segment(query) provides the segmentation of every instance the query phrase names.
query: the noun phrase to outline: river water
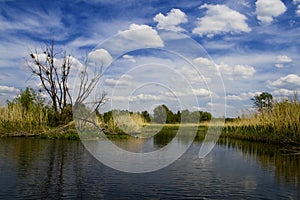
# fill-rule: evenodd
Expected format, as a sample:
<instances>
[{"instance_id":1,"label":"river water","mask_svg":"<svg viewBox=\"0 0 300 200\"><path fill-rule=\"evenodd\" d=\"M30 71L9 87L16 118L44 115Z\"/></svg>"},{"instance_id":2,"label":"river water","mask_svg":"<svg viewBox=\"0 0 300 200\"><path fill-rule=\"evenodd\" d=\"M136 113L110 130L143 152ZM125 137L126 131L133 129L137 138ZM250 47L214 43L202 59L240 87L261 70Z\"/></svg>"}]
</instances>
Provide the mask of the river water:
<instances>
[{"instance_id":1,"label":"river water","mask_svg":"<svg viewBox=\"0 0 300 200\"><path fill-rule=\"evenodd\" d=\"M198 154L202 141L195 141L184 155L171 165L155 172L136 174L121 172L107 167L94 158L84 147L81 141L55 140L24 138L8 138L0 140L0 199L135 199L258 199L300 199L300 155L296 153L277 146L234 140L220 140L211 152L203 159L198 159ZM122 146L135 146L137 139L130 140L123 139L115 142ZM165 145L165 138L157 138L147 143L156 147Z\"/></svg>"}]
</instances>

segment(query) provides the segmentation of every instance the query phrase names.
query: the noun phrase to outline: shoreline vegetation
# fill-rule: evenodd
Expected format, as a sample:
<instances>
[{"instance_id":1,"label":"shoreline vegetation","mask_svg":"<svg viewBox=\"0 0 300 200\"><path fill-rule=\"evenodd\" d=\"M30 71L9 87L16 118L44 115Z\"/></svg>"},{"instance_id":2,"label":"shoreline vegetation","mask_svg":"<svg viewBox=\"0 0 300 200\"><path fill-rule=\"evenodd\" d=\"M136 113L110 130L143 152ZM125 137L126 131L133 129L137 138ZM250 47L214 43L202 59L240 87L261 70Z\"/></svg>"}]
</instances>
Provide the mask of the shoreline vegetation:
<instances>
[{"instance_id":1,"label":"shoreline vegetation","mask_svg":"<svg viewBox=\"0 0 300 200\"><path fill-rule=\"evenodd\" d=\"M225 122L222 130L221 137L238 139L283 145L300 146L300 104L296 94L293 98L274 102L270 108L260 110L260 112L245 112L241 117L228 119L219 119ZM75 127L75 121L71 119L64 123L58 124L51 122L54 119L50 108L40 103L35 99L27 100L31 102L23 102L27 94L31 97L37 95L28 93L24 96L25 91L15 100L0 108L0 137L32 137L41 138L78 140L80 138ZM118 115L113 116L113 111L102 114L96 113L98 118L99 126L104 128L104 132L108 138L127 138L131 136L126 134L122 130L126 131L139 132L140 128L151 131L155 129L160 130L177 130L179 126L186 127L198 127L198 132L197 137L204 138L206 132L209 126L218 126L211 121L211 114L200 111L195 112L183 111L174 114L163 104L157 111L156 115L168 120L169 123L160 123L159 119L149 115L147 112L138 113L134 113L127 111L118 111ZM193 123L196 115L199 123ZM150 123L151 121L156 123ZM166 114L166 116L161 115Z\"/></svg>"},{"instance_id":2,"label":"shoreline vegetation","mask_svg":"<svg viewBox=\"0 0 300 200\"><path fill-rule=\"evenodd\" d=\"M239 118L225 124L222 135L225 137L229 137L238 139L242 139L252 141L266 142L269 143L286 144L300 146L300 103L298 99L298 95L296 93L293 98L289 99L283 99L280 101L276 101L273 103L271 108L261 110L259 113L253 112L244 113L241 118Z\"/></svg>"}]
</instances>

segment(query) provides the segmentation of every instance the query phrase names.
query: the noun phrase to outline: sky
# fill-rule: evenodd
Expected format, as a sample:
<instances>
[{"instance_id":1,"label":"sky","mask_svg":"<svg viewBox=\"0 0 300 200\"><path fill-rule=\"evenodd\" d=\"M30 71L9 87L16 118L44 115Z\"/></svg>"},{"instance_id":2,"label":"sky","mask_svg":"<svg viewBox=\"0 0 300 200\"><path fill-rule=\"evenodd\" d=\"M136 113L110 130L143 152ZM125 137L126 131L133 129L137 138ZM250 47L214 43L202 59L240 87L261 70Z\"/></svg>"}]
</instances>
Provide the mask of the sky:
<instances>
[{"instance_id":1,"label":"sky","mask_svg":"<svg viewBox=\"0 0 300 200\"><path fill-rule=\"evenodd\" d=\"M118 109L128 109L133 111L152 110L156 106L164 103L173 111L185 109L210 111L216 116L237 117L244 111L253 110L252 96L269 91L277 100L291 96L300 89L300 57L300 0L213 0L209 1L197 0L153 0L149 1L143 0L76 0L70 1L0 0L0 99L3 105L7 99L11 99L28 86L39 90L40 85L38 80L32 76L28 65L29 55L36 50L42 53L42 48L53 39L57 52L63 50L72 55L73 65L69 83L74 96L78 90L78 73L88 57L94 63L101 63L103 75L91 98L95 98L103 91L107 92L108 101L101 110ZM95 66L89 63L89 73L95 72Z\"/></svg>"}]
</instances>

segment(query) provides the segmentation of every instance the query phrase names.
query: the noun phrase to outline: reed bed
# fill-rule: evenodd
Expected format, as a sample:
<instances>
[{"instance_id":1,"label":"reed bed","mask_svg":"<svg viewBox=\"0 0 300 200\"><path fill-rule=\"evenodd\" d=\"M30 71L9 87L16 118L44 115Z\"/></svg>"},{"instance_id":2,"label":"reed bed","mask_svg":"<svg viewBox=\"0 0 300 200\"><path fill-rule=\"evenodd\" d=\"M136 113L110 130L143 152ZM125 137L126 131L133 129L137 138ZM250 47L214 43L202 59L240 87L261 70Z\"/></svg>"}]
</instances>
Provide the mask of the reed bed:
<instances>
[{"instance_id":1,"label":"reed bed","mask_svg":"<svg viewBox=\"0 0 300 200\"><path fill-rule=\"evenodd\" d=\"M226 123L223 129L223 136L227 136L256 141L272 142L279 143L286 143L300 145L300 104L298 99L295 95L295 97L291 99L283 99L283 100L274 102L272 109L268 110L264 110L260 113L252 112L244 113L241 118L236 120L233 122Z\"/></svg>"},{"instance_id":2,"label":"reed bed","mask_svg":"<svg viewBox=\"0 0 300 200\"><path fill-rule=\"evenodd\" d=\"M136 113L130 113L126 112L128 113L120 113L122 114L117 113L106 122L104 122L103 118L99 118L98 122L100 126L105 128L109 133L120 133L118 134L125 133L135 133L140 132L141 128L146 125L146 122L144 118L140 115Z\"/></svg>"},{"instance_id":3,"label":"reed bed","mask_svg":"<svg viewBox=\"0 0 300 200\"><path fill-rule=\"evenodd\" d=\"M43 131L48 128L47 127L48 123L48 118L47 113L43 108L38 106L27 109L22 108L22 106L18 104L11 104L13 105L2 107L0 107L0 135L14 134L27 135L32 134Z\"/></svg>"}]
</instances>

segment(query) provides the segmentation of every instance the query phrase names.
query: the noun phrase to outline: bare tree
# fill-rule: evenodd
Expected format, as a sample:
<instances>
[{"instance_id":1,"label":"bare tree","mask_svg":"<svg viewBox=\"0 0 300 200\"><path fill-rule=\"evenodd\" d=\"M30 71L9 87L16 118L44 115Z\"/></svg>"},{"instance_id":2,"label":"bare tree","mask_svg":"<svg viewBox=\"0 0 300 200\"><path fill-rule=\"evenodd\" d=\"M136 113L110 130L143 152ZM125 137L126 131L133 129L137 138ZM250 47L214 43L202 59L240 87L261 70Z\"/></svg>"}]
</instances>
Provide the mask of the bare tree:
<instances>
[{"instance_id":1,"label":"bare tree","mask_svg":"<svg viewBox=\"0 0 300 200\"><path fill-rule=\"evenodd\" d=\"M99 82L100 78L103 76L102 69L103 71L103 66L97 66L93 73L92 72L92 77L89 77L88 68L88 64L89 60L86 61L84 67L80 73L79 80L80 78L80 82L79 91L76 99L76 103L82 103L88 99L95 88ZM95 101L87 102L85 103L89 103L94 105L94 111L98 110L101 105L105 102L107 93L105 92L103 92Z\"/></svg>"},{"instance_id":2,"label":"bare tree","mask_svg":"<svg viewBox=\"0 0 300 200\"><path fill-rule=\"evenodd\" d=\"M65 51L56 52L54 46L54 41L52 40L51 44L46 46L42 53L38 53L37 49L30 54L31 62L27 62L29 67L32 71L32 75L38 77L41 83L43 89L48 95L51 100L52 106L55 112L56 120L60 121L65 119L62 119L62 115L63 111L67 108L68 104L72 104L72 99L69 91L68 82L70 71L72 67L71 56L67 55Z\"/></svg>"},{"instance_id":3,"label":"bare tree","mask_svg":"<svg viewBox=\"0 0 300 200\"><path fill-rule=\"evenodd\" d=\"M97 64L97 62L94 63L87 58L85 63L79 74L79 82L80 80L78 91L73 109L74 113L72 113L72 98L70 94L68 83L70 72L73 68L71 55L67 55L65 51L56 51L53 40L50 45L46 45L41 54L36 50L30 54L30 61L27 61L28 65L32 72L32 75L38 77L42 86L43 91L47 93L51 101L52 107L55 113L55 123L66 122L67 117L69 119L72 115L85 123L87 122L96 125L95 119L90 120L93 114L97 113L100 106L105 102L106 91L99 95L99 97L91 101L91 94L94 90L103 74L102 71L103 63ZM89 110L85 105L90 104L93 110Z\"/></svg>"},{"instance_id":4,"label":"bare tree","mask_svg":"<svg viewBox=\"0 0 300 200\"><path fill-rule=\"evenodd\" d=\"M103 74L103 63L99 66L95 64L94 71L92 68L88 68L89 64L89 59L87 59L84 65L82 70L80 72L79 79L80 83L77 96L74 107L74 117L77 123L77 128L81 127L85 128L91 125L95 128L102 129L99 125L97 121L96 113L97 113L100 106L105 103L107 93L103 92L97 97L92 101L91 94L94 90ZM87 108L86 105L91 105Z\"/></svg>"}]
</instances>

